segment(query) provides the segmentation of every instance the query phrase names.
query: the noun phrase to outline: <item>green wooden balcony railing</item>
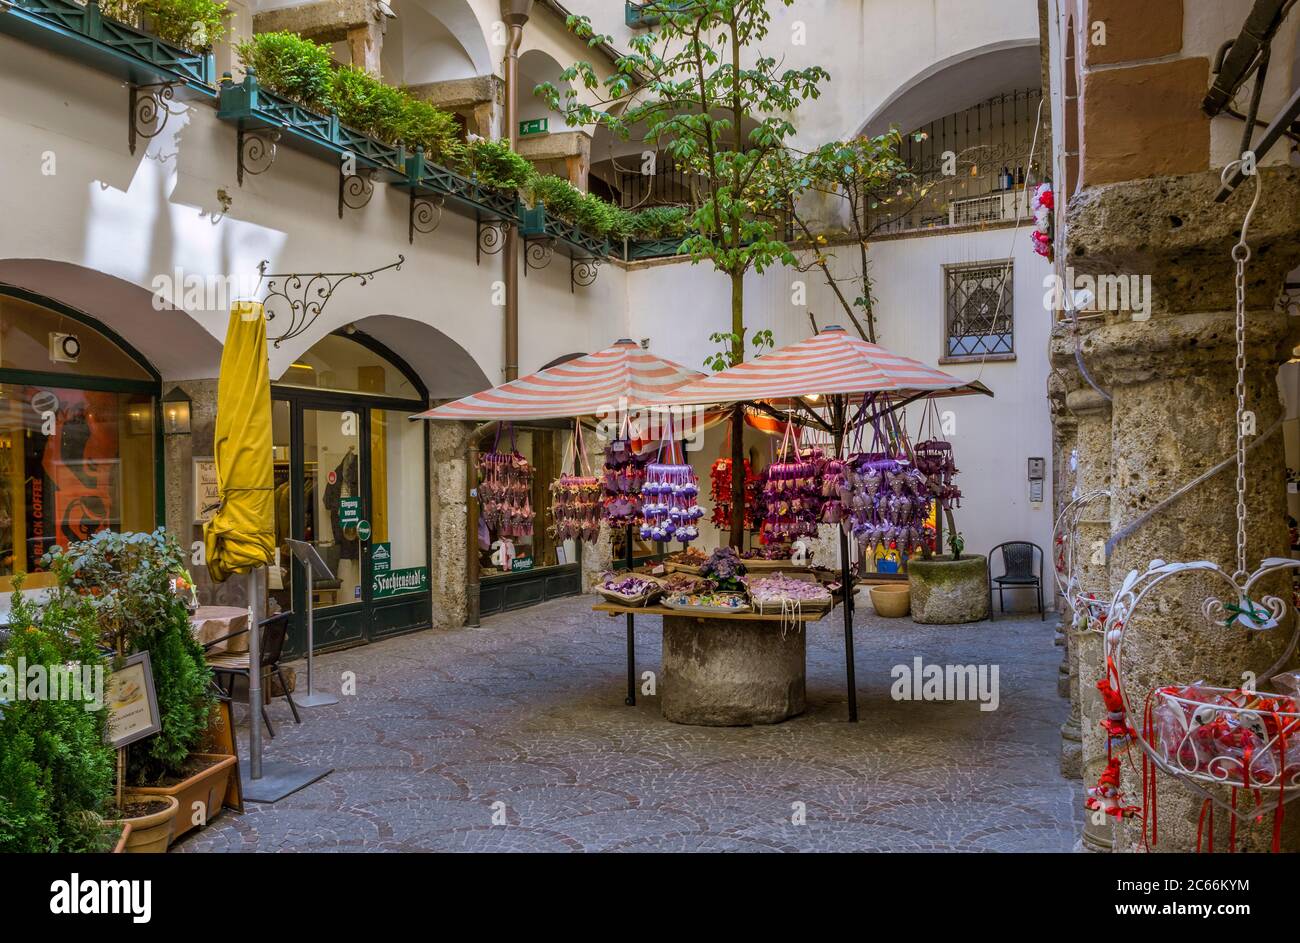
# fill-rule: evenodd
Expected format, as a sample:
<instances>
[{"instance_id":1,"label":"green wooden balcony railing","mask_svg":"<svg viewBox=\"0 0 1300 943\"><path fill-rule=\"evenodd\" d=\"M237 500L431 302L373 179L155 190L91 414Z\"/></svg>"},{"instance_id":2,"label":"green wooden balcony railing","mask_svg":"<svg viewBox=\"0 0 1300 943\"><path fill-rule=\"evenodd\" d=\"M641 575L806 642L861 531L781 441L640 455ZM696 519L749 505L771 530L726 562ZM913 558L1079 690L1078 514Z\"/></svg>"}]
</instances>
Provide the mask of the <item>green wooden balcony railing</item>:
<instances>
[{"instance_id":1,"label":"green wooden balcony railing","mask_svg":"<svg viewBox=\"0 0 1300 943\"><path fill-rule=\"evenodd\" d=\"M67 56L136 84L179 82L210 95L215 83L215 63L211 52L195 52L164 41L142 30L119 22L102 14L96 0L84 4L68 0L0 0L0 30L57 53Z\"/></svg>"},{"instance_id":2,"label":"green wooden balcony railing","mask_svg":"<svg viewBox=\"0 0 1300 943\"><path fill-rule=\"evenodd\" d=\"M612 254L608 237L592 235L569 223L548 214L543 203L531 208L519 204L520 234L527 240L553 239L571 255L575 252L600 259L608 258Z\"/></svg>"}]
</instances>

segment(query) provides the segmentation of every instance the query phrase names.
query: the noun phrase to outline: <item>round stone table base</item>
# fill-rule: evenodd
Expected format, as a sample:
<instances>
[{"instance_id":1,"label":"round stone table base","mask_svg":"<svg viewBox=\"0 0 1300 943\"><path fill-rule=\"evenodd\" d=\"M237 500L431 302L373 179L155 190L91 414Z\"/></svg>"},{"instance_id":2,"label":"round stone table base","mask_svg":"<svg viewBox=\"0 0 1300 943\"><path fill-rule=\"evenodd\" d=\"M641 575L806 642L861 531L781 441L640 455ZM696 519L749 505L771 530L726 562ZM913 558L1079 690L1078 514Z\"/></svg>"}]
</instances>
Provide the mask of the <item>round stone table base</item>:
<instances>
[{"instance_id":1,"label":"round stone table base","mask_svg":"<svg viewBox=\"0 0 1300 943\"><path fill-rule=\"evenodd\" d=\"M787 627L783 638L780 622L736 619L716 619L681 616L663 616L661 707L664 718L676 723L711 726L733 726L778 723L805 711L806 637L802 626Z\"/></svg>"}]
</instances>

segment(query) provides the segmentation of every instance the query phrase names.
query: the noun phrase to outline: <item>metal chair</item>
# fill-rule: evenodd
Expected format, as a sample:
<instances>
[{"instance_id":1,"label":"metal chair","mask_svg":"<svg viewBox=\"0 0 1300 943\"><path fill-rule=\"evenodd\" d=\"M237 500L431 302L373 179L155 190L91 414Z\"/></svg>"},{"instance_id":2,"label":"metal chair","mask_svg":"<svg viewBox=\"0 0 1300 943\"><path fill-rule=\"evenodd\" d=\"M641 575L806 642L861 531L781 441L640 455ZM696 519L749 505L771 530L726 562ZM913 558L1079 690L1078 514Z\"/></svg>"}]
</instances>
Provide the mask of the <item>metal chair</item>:
<instances>
[{"instance_id":1,"label":"metal chair","mask_svg":"<svg viewBox=\"0 0 1300 943\"><path fill-rule=\"evenodd\" d=\"M1041 622L1045 617L1043 594L1043 573L1045 554L1041 547L1031 542L1019 541L1009 541L998 545L988 554L990 579L990 604L992 593L995 587L999 594L999 610L1005 615L1005 589L1035 587ZM993 555L1000 552L1003 559L1004 573L999 576L992 576ZM1037 575L1033 572L1035 556L1038 562Z\"/></svg>"},{"instance_id":2,"label":"metal chair","mask_svg":"<svg viewBox=\"0 0 1300 943\"><path fill-rule=\"evenodd\" d=\"M259 623L260 630L261 664L263 675L268 679L272 675L278 678L296 723L303 723L279 664L288 629L293 612L282 612ZM207 659L215 677L225 677L227 681L226 685L217 684L228 697L232 693L235 678L241 676L248 680L250 671L249 652L237 653L222 652L211 656ZM213 640L204 645L205 652L212 647L249 631L247 627ZM269 715L264 706L260 712L270 736L274 738L275 734Z\"/></svg>"}]
</instances>

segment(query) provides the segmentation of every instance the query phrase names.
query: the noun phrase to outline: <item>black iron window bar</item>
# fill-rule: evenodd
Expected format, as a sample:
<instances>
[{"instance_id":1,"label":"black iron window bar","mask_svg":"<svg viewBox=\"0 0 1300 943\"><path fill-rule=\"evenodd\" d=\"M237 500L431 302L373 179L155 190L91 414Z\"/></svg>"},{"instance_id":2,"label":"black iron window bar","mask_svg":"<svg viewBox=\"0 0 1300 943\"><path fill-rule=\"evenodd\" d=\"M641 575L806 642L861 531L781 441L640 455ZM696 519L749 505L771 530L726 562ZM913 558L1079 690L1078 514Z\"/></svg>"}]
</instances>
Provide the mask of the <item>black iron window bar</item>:
<instances>
[{"instance_id":1,"label":"black iron window bar","mask_svg":"<svg viewBox=\"0 0 1300 943\"><path fill-rule=\"evenodd\" d=\"M399 254L396 262L365 272L335 273L267 273L268 259L259 263L259 291L264 283L268 291L263 301L268 325L279 316L287 317L288 325L283 334L270 338L275 347L306 332L321 314L337 289L343 284L354 280L364 287L379 273L390 270L400 270L405 258Z\"/></svg>"},{"instance_id":2,"label":"black iron window bar","mask_svg":"<svg viewBox=\"0 0 1300 943\"><path fill-rule=\"evenodd\" d=\"M947 327L945 356L956 357L1013 353L1012 294L1012 265L1005 263L951 266L946 268Z\"/></svg>"}]
</instances>

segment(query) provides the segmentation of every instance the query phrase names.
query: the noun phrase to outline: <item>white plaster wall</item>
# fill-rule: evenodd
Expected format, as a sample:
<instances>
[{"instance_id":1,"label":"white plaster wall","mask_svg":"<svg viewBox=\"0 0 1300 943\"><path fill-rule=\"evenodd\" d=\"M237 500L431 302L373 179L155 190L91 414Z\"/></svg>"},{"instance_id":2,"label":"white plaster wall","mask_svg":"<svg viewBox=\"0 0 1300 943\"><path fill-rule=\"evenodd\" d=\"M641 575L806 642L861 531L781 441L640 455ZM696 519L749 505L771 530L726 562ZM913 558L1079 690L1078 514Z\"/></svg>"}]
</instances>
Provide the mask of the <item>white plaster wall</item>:
<instances>
[{"instance_id":1,"label":"white plaster wall","mask_svg":"<svg viewBox=\"0 0 1300 943\"><path fill-rule=\"evenodd\" d=\"M1027 458L1051 458L1051 425L1046 399L1049 316L1043 306L1043 280L1052 270L1031 250L1028 228L878 241L869 250L877 300L878 340L889 349L933 365L943 353L944 331L943 265L1014 258L1014 361L944 365L941 369L967 380L979 379L992 389L996 398L973 396L941 401L941 410L952 412L955 423L953 442L965 499L955 518L971 552L982 552L1007 539L1029 539L1048 549L1052 524L1049 503L1031 504L1028 499ZM684 263L635 269L628 274L629 331L632 338L651 338L652 350L699 370L710 345L703 340L712 332L730 330L729 281L709 266ZM746 325L750 332L771 328L779 346L811 336L810 310L821 328L836 322L852 330L820 276L782 267L746 279ZM721 432L711 434L696 464L702 474L717 456ZM836 276L851 275L853 251L841 250ZM807 286L807 307L792 304L798 280ZM910 407L909 428L916 431L921 413Z\"/></svg>"},{"instance_id":2,"label":"white plaster wall","mask_svg":"<svg viewBox=\"0 0 1300 943\"><path fill-rule=\"evenodd\" d=\"M371 314L396 315L433 325L465 348L492 382L502 380L503 309L494 304L494 290L503 276L501 256L488 256L476 267L474 222L447 211L438 230L407 244L407 199L404 193L381 183L367 208L336 218L336 170L326 161L282 147L275 165L263 176L246 176L242 189L236 183L235 128L217 120L213 106L199 102L171 120L164 133L130 156L127 149L127 90L113 79L5 36L0 40L0 141L0 161L9 183L0 195L0 259L52 259L101 271L148 290L157 276L174 272L231 278L245 295L256 287L256 263L268 258L271 271L354 271L386 265L402 253L407 260L400 271L386 272L364 287L343 287L306 334L271 351L273 377L324 334ZM549 269L529 272L521 299L521 370L532 370L562 353L599 348L623 331L624 270L605 265L596 284L570 295L568 259L557 254ZM216 339L224 336L228 314L224 310L160 311L150 323L165 333L173 319L191 317ZM156 364L166 379L193 378L194 359L179 349ZM234 198L229 211L222 214L217 193L223 189ZM41 172L48 154L55 162L52 176ZM200 375L216 375L210 364Z\"/></svg>"}]
</instances>

